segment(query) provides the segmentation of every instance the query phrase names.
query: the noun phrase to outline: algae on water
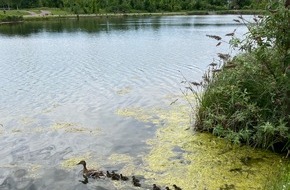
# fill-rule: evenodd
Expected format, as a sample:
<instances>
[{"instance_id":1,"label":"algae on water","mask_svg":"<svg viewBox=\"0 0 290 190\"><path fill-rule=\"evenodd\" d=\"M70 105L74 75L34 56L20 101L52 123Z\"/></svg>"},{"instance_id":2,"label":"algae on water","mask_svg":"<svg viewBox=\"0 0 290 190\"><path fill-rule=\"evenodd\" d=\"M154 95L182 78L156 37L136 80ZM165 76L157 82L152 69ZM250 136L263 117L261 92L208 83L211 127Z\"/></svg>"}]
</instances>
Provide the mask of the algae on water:
<instances>
[{"instance_id":1,"label":"algae on water","mask_svg":"<svg viewBox=\"0 0 290 190\"><path fill-rule=\"evenodd\" d=\"M186 190L201 189L241 189L265 189L265 184L276 174L283 163L281 157L271 152L252 148L247 146L235 146L224 140L205 133L196 133L192 130L190 120L190 109L187 105L176 103L168 109L156 109L128 108L116 111L119 115L131 117L142 122L150 122L155 124L157 129L155 138L147 140L147 144L151 146L149 154L144 156L143 161L143 165L138 168L135 173L143 175L149 184L155 183L164 186L169 186L176 184Z\"/></svg>"},{"instance_id":2,"label":"algae on water","mask_svg":"<svg viewBox=\"0 0 290 190\"><path fill-rule=\"evenodd\" d=\"M91 153L87 152L87 153L80 155L73 156L61 162L61 164L62 168L66 169L70 169L76 167L78 163L82 160L86 160L86 161L90 160L92 156L91 157Z\"/></svg>"}]
</instances>

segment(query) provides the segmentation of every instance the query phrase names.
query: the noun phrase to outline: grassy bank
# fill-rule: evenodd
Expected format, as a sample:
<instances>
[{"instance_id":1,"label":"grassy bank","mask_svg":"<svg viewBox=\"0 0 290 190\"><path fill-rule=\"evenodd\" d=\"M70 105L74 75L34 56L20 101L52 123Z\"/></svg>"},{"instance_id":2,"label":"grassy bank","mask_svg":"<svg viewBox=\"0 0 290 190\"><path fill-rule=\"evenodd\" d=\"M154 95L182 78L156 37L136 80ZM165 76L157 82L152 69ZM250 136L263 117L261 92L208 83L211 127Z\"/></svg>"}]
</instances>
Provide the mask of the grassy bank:
<instances>
[{"instance_id":1,"label":"grassy bank","mask_svg":"<svg viewBox=\"0 0 290 190\"><path fill-rule=\"evenodd\" d=\"M5 15L0 15L0 24L7 23L14 23L21 22L23 21L23 17L22 16L18 16L14 15L15 16Z\"/></svg>"},{"instance_id":2,"label":"grassy bank","mask_svg":"<svg viewBox=\"0 0 290 190\"><path fill-rule=\"evenodd\" d=\"M87 17L111 17L134 16L162 16L185 15L203 15L224 14L263 14L264 12L260 10L229 10L207 11L200 11L196 10L190 11L168 12L157 12L153 13L145 12L135 11L128 13L107 13L103 12L94 14L75 14L70 11L57 8L51 8L43 7L41 8L37 8L21 10L8 10L0 12L0 22L5 22L10 19L11 20L15 19L28 21L37 20L46 20L58 18L77 18L82 17L80 18ZM44 10L50 13L48 14L41 14Z\"/></svg>"},{"instance_id":3,"label":"grassy bank","mask_svg":"<svg viewBox=\"0 0 290 190\"><path fill-rule=\"evenodd\" d=\"M34 16L29 13L29 12L33 12L37 14L40 14L41 12L41 10L45 10L51 12L51 15L63 15L72 14L72 12L71 12L57 8L53 8L41 7L39 8L25 9L13 10L15 9L7 10L3 11L5 10L0 11L0 15L13 16Z\"/></svg>"}]
</instances>

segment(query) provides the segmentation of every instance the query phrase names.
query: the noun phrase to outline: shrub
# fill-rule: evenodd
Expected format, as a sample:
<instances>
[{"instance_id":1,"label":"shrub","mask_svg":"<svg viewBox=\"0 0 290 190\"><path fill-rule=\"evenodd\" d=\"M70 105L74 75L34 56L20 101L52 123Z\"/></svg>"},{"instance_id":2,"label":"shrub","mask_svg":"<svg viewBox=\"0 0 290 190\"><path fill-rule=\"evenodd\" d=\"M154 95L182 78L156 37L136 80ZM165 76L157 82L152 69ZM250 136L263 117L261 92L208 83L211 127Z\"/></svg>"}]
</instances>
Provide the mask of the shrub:
<instances>
[{"instance_id":1,"label":"shrub","mask_svg":"<svg viewBox=\"0 0 290 190\"><path fill-rule=\"evenodd\" d=\"M12 16L0 15L0 22L16 22L23 21L23 17L21 16Z\"/></svg>"},{"instance_id":2,"label":"shrub","mask_svg":"<svg viewBox=\"0 0 290 190\"><path fill-rule=\"evenodd\" d=\"M244 40L238 39L235 35L235 31L226 35L233 37L229 42L233 48L237 48L241 51L238 55L232 58L225 54L219 54L222 63L220 67L215 63L211 64L209 71L204 75L202 83L203 91L199 99L195 126L197 130L213 132L213 134L227 138L235 143L245 143L257 147L270 148L282 151L290 150L290 85L290 11L284 6L283 1L276 1L270 5L266 15L253 18L253 22L249 22L241 16L234 20L245 24L249 31ZM219 41L218 46L223 42L221 37L212 35L207 35ZM194 85L190 84L190 89L195 92Z\"/></svg>"}]
</instances>

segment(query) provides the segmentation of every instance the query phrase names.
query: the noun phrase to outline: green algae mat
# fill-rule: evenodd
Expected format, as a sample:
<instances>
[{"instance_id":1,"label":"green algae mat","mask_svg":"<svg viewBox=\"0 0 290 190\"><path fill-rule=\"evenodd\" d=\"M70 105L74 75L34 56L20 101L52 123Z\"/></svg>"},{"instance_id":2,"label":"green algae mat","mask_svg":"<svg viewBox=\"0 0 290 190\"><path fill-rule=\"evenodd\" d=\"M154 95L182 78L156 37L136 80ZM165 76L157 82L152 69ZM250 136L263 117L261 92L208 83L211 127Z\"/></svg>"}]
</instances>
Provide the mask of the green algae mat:
<instances>
[{"instance_id":1,"label":"green algae mat","mask_svg":"<svg viewBox=\"0 0 290 190\"><path fill-rule=\"evenodd\" d=\"M206 133L195 133L192 127L191 115L193 115L188 105L184 104L174 104L168 109L154 108L150 109L134 108L119 109L116 114L126 117L131 117L139 121L153 123L157 128L155 137L146 141L151 148L149 154L144 156L143 161L143 165L130 171L144 176L148 184L156 183L164 187L176 184L185 190L202 189L200 190L225 189L239 189L243 190L250 189L267 189L267 183L276 176L283 163L281 156L268 151L253 148L246 146L233 145L224 139L218 138Z\"/></svg>"},{"instance_id":2,"label":"green algae mat","mask_svg":"<svg viewBox=\"0 0 290 190\"><path fill-rule=\"evenodd\" d=\"M154 137L145 141L150 148L149 153L140 155L136 158L126 154L113 154L105 159L102 159L104 163L96 163L93 153L84 154L68 158L61 164L62 167L70 170L77 167L76 164L81 160L87 160L91 168L102 168L103 164L114 166L122 163L122 166L118 172L128 176L142 176L142 188L136 187L136 189L151 189L154 183L162 187L169 186L172 190L172 185L175 184L185 190L229 190L233 189L238 190L265 190L271 181L277 177L281 167L284 167L285 162L282 156L271 152L246 146L242 146L234 145L224 139L216 137L207 133L196 133L192 127L193 115L189 105L177 102L166 108L151 108L129 107L117 110L116 114L125 118L129 117L138 121L143 122L149 127L156 127L156 132ZM124 183L116 181L112 185L117 189L133 189L131 183ZM59 129L73 128L73 124L55 124L52 128ZM142 164L134 161L142 159Z\"/></svg>"}]
</instances>

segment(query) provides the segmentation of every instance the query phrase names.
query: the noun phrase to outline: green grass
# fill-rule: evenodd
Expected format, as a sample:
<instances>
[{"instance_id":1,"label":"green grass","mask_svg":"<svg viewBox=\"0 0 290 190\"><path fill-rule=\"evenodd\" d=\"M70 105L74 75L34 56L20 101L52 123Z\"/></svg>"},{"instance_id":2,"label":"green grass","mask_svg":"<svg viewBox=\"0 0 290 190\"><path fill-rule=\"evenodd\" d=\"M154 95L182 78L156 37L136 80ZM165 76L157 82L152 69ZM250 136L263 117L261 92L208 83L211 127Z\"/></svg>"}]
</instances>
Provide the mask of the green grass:
<instances>
[{"instance_id":1,"label":"green grass","mask_svg":"<svg viewBox=\"0 0 290 190\"><path fill-rule=\"evenodd\" d=\"M4 14L4 11L0 11L0 22L15 22L22 21L23 19L23 15L25 15L25 12L24 11L12 10L6 10Z\"/></svg>"},{"instance_id":2,"label":"green grass","mask_svg":"<svg viewBox=\"0 0 290 190\"><path fill-rule=\"evenodd\" d=\"M3 23L14 23L23 21L23 17L21 16L8 16L0 15L0 24Z\"/></svg>"},{"instance_id":3,"label":"green grass","mask_svg":"<svg viewBox=\"0 0 290 190\"><path fill-rule=\"evenodd\" d=\"M57 8L52 8L43 7L39 8L28 9L18 10L6 10L4 15L4 11L0 11L0 15L7 16L25 16L30 15L27 11L35 12L36 14L40 14L42 9L43 10L49 11L54 15L65 15L72 14L72 12L64 10Z\"/></svg>"},{"instance_id":4,"label":"green grass","mask_svg":"<svg viewBox=\"0 0 290 190\"><path fill-rule=\"evenodd\" d=\"M41 10L49 11L54 15L63 15L72 14L72 12L58 8L53 8L43 7L39 7L41 8L33 9L29 9L29 11L32 11L38 13L36 14L40 14L41 12Z\"/></svg>"},{"instance_id":5,"label":"green grass","mask_svg":"<svg viewBox=\"0 0 290 190\"><path fill-rule=\"evenodd\" d=\"M23 10L6 10L4 15L4 11L2 9L0 12L0 15L7 16L21 16L28 15L30 14L25 11Z\"/></svg>"},{"instance_id":6,"label":"green grass","mask_svg":"<svg viewBox=\"0 0 290 190\"><path fill-rule=\"evenodd\" d=\"M275 179L271 180L268 182L266 190L290 190L290 163L288 163L285 167L281 168L279 175Z\"/></svg>"}]
</instances>

